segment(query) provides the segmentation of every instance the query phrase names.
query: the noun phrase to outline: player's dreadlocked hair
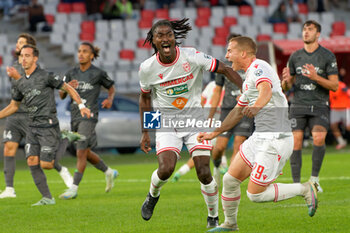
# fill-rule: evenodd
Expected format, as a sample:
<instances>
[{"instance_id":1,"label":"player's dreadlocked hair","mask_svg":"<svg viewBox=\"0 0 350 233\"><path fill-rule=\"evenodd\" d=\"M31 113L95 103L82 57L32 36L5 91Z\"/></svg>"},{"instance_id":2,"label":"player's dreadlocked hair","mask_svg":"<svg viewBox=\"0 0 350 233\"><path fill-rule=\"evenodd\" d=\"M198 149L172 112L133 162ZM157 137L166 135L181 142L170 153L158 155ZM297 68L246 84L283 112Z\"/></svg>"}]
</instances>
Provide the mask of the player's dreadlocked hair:
<instances>
[{"instance_id":1,"label":"player's dreadlocked hair","mask_svg":"<svg viewBox=\"0 0 350 233\"><path fill-rule=\"evenodd\" d=\"M156 47L153 43L153 34L156 28L160 26L169 26L173 31L175 36L175 40L180 39L185 39L188 33L192 28L187 21L190 20L187 18L182 18L184 19L171 21L167 20L162 20L158 21L155 23L147 34L147 36L144 42L144 46L148 42L153 48L155 52L153 53L157 53L158 51ZM175 42L177 46L181 44L182 43L177 41Z\"/></svg>"},{"instance_id":2,"label":"player's dreadlocked hair","mask_svg":"<svg viewBox=\"0 0 350 233\"><path fill-rule=\"evenodd\" d=\"M92 61L96 60L99 56L100 48L96 46L95 47L92 43L88 42L85 42L85 41L81 43L81 45L85 45L89 46L94 56L92 60Z\"/></svg>"}]
</instances>

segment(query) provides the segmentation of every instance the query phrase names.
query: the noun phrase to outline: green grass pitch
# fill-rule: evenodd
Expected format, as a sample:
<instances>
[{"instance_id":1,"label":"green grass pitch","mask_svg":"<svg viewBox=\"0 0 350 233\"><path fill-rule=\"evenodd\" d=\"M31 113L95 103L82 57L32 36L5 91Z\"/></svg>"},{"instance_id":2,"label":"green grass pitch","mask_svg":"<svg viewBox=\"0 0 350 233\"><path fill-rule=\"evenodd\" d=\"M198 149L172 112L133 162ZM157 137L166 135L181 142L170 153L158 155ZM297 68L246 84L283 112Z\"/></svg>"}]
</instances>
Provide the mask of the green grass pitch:
<instances>
[{"instance_id":1,"label":"green grass pitch","mask_svg":"<svg viewBox=\"0 0 350 233\"><path fill-rule=\"evenodd\" d=\"M140 209L148 191L152 172L157 168L156 158L154 154L148 155L141 154L116 156L106 154L102 158L112 167L118 169L120 175L113 190L109 193L104 192L105 185L104 174L89 165L79 188L78 197L74 200L59 200L58 197L65 189L63 182L56 171L46 171L50 189L56 200L56 205L50 206L30 207L41 198L32 180L29 170L23 161L17 161L17 168L15 176L16 199L0 199L0 232L18 232L22 233L39 232L92 232L96 233L123 232L167 232L171 233L206 232L206 223L207 211L194 170L175 183L170 182L163 187L160 198L151 221L146 222L141 218ZM276 203L251 203L246 196L247 181L242 183L242 195L238 218L238 224L241 232L330 232L350 232L350 151L346 150L339 152L328 148L321 172L320 181L325 193L319 194L319 209L314 217L309 217L303 198L299 197ZM307 181L311 171L311 152L308 150L303 153L302 182ZM284 174L276 182L291 182L290 167L288 163L284 169ZM61 162L68 167L72 174L75 168L75 158L65 157ZM179 161L177 168L187 161L188 154L183 152L183 158ZM224 219L220 200L219 216L221 224ZM0 179L0 189L4 190L4 178L1 172Z\"/></svg>"}]
</instances>

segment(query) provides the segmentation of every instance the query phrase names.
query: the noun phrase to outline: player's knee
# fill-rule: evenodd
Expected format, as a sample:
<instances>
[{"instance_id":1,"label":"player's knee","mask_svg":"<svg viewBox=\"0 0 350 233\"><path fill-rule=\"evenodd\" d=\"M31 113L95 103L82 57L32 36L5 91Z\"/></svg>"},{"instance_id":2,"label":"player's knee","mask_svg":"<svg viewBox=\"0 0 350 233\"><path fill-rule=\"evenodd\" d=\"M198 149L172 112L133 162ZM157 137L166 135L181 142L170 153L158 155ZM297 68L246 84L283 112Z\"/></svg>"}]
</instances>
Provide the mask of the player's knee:
<instances>
[{"instance_id":1,"label":"player's knee","mask_svg":"<svg viewBox=\"0 0 350 233\"><path fill-rule=\"evenodd\" d=\"M208 184L212 181L212 177L210 172L210 168L205 166L201 166L201 167L197 169L197 176L199 180L202 184Z\"/></svg>"},{"instance_id":2,"label":"player's knee","mask_svg":"<svg viewBox=\"0 0 350 233\"><path fill-rule=\"evenodd\" d=\"M265 200L264 196L264 192L259 193L255 194L252 194L247 191L247 197L248 197L250 201L259 203L260 202L264 202Z\"/></svg>"},{"instance_id":3,"label":"player's knee","mask_svg":"<svg viewBox=\"0 0 350 233\"><path fill-rule=\"evenodd\" d=\"M160 164L158 170L158 175L161 180L165 180L169 178L171 176L174 171L175 167L170 164Z\"/></svg>"},{"instance_id":4,"label":"player's knee","mask_svg":"<svg viewBox=\"0 0 350 233\"><path fill-rule=\"evenodd\" d=\"M17 148L17 146L16 145L9 142L6 142L4 145L4 156L14 156L16 152Z\"/></svg>"},{"instance_id":5,"label":"player's knee","mask_svg":"<svg viewBox=\"0 0 350 233\"><path fill-rule=\"evenodd\" d=\"M227 171L223 177L223 185L225 190L230 191L234 191L240 188L241 181L232 176L231 176Z\"/></svg>"},{"instance_id":6,"label":"player's knee","mask_svg":"<svg viewBox=\"0 0 350 233\"><path fill-rule=\"evenodd\" d=\"M50 162L42 161L40 161L40 164L41 168L49 170L53 168L54 166L54 161Z\"/></svg>"}]
</instances>

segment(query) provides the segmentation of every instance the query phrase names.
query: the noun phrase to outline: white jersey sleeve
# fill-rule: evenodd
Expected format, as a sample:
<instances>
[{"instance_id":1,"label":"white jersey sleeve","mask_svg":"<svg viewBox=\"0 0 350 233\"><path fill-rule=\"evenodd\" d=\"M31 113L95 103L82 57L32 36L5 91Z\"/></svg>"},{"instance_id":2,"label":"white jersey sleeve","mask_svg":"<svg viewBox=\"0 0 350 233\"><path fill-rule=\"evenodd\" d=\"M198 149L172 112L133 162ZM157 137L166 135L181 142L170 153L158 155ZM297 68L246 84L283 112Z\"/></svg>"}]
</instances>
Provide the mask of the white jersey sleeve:
<instances>
[{"instance_id":1,"label":"white jersey sleeve","mask_svg":"<svg viewBox=\"0 0 350 233\"><path fill-rule=\"evenodd\" d=\"M254 80L255 84L256 89L260 83L265 81L269 83L271 83L270 84L272 88L272 79L273 75L271 74L271 70L268 69L264 66L259 65L255 71L254 72L253 71L251 77L253 82Z\"/></svg>"},{"instance_id":2,"label":"white jersey sleeve","mask_svg":"<svg viewBox=\"0 0 350 233\"><path fill-rule=\"evenodd\" d=\"M216 69L216 65L217 67L218 63L217 59L213 58L213 57L202 52L195 50L197 49L192 49L191 53L189 55L189 59L194 63L201 67L205 70L207 71L214 72Z\"/></svg>"},{"instance_id":3,"label":"white jersey sleeve","mask_svg":"<svg viewBox=\"0 0 350 233\"><path fill-rule=\"evenodd\" d=\"M143 68L143 64L141 64L139 71L139 77L140 81L139 81L141 89L142 92L145 93L150 93L151 91L151 87L148 79L149 75L147 75L147 73L145 69Z\"/></svg>"}]
</instances>

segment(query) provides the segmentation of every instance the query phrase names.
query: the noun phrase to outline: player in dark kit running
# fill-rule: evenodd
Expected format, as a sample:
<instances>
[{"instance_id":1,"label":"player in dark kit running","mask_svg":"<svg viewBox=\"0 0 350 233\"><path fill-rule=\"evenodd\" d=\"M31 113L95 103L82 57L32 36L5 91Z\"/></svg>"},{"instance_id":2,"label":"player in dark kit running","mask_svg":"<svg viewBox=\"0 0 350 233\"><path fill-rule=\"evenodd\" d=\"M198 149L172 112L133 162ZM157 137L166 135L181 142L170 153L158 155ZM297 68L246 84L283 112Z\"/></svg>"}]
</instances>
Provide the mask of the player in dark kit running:
<instances>
[{"instance_id":1,"label":"player in dark kit running","mask_svg":"<svg viewBox=\"0 0 350 233\"><path fill-rule=\"evenodd\" d=\"M325 153L325 140L329 126L329 91L336 91L338 87L338 69L335 55L327 49L321 46L318 42L321 31L321 25L317 22L313 20L308 20L303 25L303 30L302 34L304 43L304 48L293 53L289 59L288 63L288 67L284 68L282 86L284 90L289 90L294 84L294 97L290 109L290 116L292 125L294 140L294 146L293 153L290 159L293 181L300 182L300 177L302 161L302 146L304 130L308 125L311 130L313 141L312 166L312 171L310 180L318 185L318 192L323 191L319 184L319 174Z\"/></svg>"},{"instance_id":2,"label":"player in dark kit running","mask_svg":"<svg viewBox=\"0 0 350 233\"><path fill-rule=\"evenodd\" d=\"M54 166L55 158L60 138L60 133L58 120L56 114L56 107L54 93L54 88L58 89L62 89L68 92L75 101L80 104L80 114L84 117L90 117L90 110L86 108L76 91L72 87L65 83L56 76L40 68L36 63L38 59L39 53L38 49L34 46L30 45L24 45L21 50L22 64L25 74L17 82L12 94L12 102L0 112L0 118L6 117L16 112L22 102L26 106L28 113L29 129L26 136L26 150L27 162L29 166L35 183L43 198L32 206L43 205L50 205L55 204L55 200L51 195L49 188L46 181L46 176L42 169L52 169ZM13 68L7 70L10 77L15 76L16 70Z\"/></svg>"},{"instance_id":3,"label":"player in dark kit running","mask_svg":"<svg viewBox=\"0 0 350 233\"><path fill-rule=\"evenodd\" d=\"M5 129L3 134L4 150L4 174L6 185L6 189L0 194L0 198L16 198L16 193L14 187L14 178L16 163L15 157L19 144L23 138L26 138L26 134L28 130L28 115L27 110L24 104L21 104L17 112L10 116L6 118ZM17 60L13 63L13 68L17 70L18 72L16 77L11 77L10 80L12 88L14 88L18 79L25 74L21 64L22 63L20 53L22 47L26 44L37 45L34 37L26 33L23 33L18 36L17 40L15 53ZM55 169L57 170L67 186L71 185L73 180L67 168L62 166L58 162L58 157L55 160ZM60 144L58 151L63 153L66 151L66 147Z\"/></svg>"},{"instance_id":4,"label":"player in dark kit running","mask_svg":"<svg viewBox=\"0 0 350 233\"><path fill-rule=\"evenodd\" d=\"M108 77L107 73L93 65L92 61L98 57L100 49L87 42L82 42L79 48L78 55L80 65L68 71L63 80L68 83L76 89L83 101L91 110L92 114L89 119L83 118L79 113L79 107L73 100L71 103L71 127L72 131L76 131L85 138L77 141L77 170L74 174L73 183L72 187L68 189L62 194L60 196L61 199L73 199L77 196L78 186L82 179L85 168L88 161L98 169L105 173L106 177L106 187L105 191L108 192L113 188L115 179L118 175L117 170L112 169L106 165L100 157L94 152L92 150L97 144L97 139L95 129L98 119L98 113L99 107L97 102L100 93L101 87L108 89L108 98L102 102L102 108L111 108L115 94L114 81ZM66 93L61 91L60 94L61 98L66 98Z\"/></svg>"}]
</instances>

